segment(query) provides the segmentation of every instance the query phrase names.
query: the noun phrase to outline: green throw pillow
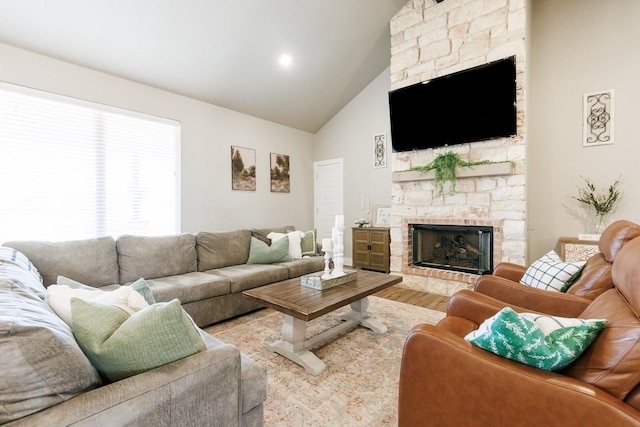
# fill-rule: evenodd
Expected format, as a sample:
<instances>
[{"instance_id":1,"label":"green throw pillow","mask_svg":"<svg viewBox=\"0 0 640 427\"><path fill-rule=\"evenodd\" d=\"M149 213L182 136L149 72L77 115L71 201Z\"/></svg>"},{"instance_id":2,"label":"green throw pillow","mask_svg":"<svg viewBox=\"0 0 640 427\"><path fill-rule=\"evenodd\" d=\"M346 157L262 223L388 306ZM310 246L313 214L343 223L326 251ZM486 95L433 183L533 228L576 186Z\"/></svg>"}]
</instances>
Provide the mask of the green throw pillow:
<instances>
[{"instance_id":1,"label":"green throw pillow","mask_svg":"<svg viewBox=\"0 0 640 427\"><path fill-rule=\"evenodd\" d=\"M505 307L495 315L481 324L478 330L472 332L465 337L466 340L486 350L507 358L545 370L556 371L564 368L574 361L591 343L607 322L603 319L574 319L528 313L517 313L509 307Z\"/></svg>"},{"instance_id":2,"label":"green throw pillow","mask_svg":"<svg viewBox=\"0 0 640 427\"><path fill-rule=\"evenodd\" d=\"M292 259L289 254L289 241L288 236L286 236L274 242L273 242L271 246L260 240L254 237L251 238L251 242L248 261L247 264L270 264L280 262L290 261Z\"/></svg>"},{"instance_id":3,"label":"green throw pillow","mask_svg":"<svg viewBox=\"0 0 640 427\"><path fill-rule=\"evenodd\" d=\"M152 292L144 279L140 278L131 284L130 287L137 292L142 295L149 305L156 303L152 293ZM79 282L75 281L64 276L57 276L57 285L65 285L72 289L83 289L93 291L101 289L95 287L89 286Z\"/></svg>"},{"instance_id":4,"label":"green throw pillow","mask_svg":"<svg viewBox=\"0 0 640 427\"><path fill-rule=\"evenodd\" d=\"M72 298L71 303L73 332L80 347L103 377L111 381L116 381L186 357L206 349L206 345L197 328L182 308L179 300L175 299L167 303L158 303L147 307L130 316L118 307Z\"/></svg>"},{"instance_id":5,"label":"green throw pillow","mask_svg":"<svg viewBox=\"0 0 640 427\"><path fill-rule=\"evenodd\" d=\"M314 256L318 254L316 243L316 229L309 231L305 232L301 240L301 248L302 256Z\"/></svg>"}]
</instances>

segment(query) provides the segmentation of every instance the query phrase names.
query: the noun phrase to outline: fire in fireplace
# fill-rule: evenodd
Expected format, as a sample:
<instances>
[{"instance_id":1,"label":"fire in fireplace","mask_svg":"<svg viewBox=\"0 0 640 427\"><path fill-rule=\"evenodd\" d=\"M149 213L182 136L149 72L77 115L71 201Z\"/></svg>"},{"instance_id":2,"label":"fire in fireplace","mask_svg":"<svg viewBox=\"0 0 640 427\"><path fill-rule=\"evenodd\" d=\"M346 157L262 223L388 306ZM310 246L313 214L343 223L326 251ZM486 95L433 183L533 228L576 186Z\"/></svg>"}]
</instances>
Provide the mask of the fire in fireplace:
<instances>
[{"instance_id":1,"label":"fire in fireplace","mask_svg":"<svg viewBox=\"0 0 640 427\"><path fill-rule=\"evenodd\" d=\"M435 268L475 274L489 274L493 269L493 227L487 226L471 226L428 224L410 224L412 247L412 266Z\"/></svg>"}]
</instances>

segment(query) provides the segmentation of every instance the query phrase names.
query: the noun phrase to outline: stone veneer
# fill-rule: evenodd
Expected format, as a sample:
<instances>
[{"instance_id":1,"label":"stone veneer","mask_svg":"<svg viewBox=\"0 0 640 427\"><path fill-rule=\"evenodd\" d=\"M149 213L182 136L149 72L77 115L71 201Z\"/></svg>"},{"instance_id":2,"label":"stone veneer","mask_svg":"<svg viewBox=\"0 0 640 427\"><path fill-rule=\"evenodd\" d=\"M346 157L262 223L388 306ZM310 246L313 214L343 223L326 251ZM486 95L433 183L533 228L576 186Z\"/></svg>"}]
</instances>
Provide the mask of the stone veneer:
<instances>
[{"instance_id":1,"label":"stone veneer","mask_svg":"<svg viewBox=\"0 0 640 427\"><path fill-rule=\"evenodd\" d=\"M471 288L478 276L442 270L410 267L408 253L410 241L408 234L408 223L433 223L487 225L494 225L494 263L505 261L524 264L526 256L525 149L525 47L526 17L525 0L446 0L437 4L434 0L411 0L391 19L391 88L396 89L510 56L516 55L517 117L517 136L442 148L392 153L392 170L396 172L427 164L442 152L454 151L467 161L489 160L496 162L507 161L513 163L512 174L457 178L456 194L439 196L432 180L394 181L392 186L391 237L391 272L404 275L402 286L449 296L463 288Z\"/></svg>"}]
</instances>

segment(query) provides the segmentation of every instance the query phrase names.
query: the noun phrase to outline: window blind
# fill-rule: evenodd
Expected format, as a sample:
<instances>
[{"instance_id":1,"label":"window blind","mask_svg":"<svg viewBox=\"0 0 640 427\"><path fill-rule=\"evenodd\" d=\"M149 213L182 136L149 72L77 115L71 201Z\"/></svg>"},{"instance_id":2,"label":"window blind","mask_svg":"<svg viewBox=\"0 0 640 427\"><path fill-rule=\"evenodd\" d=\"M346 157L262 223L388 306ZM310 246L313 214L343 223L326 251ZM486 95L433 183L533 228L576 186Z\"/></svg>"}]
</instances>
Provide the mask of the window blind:
<instances>
[{"instance_id":1,"label":"window blind","mask_svg":"<svg viewBox=\"0 0 640 427\"><path fill-rule=\"evenodd\" d=\"M110 235L116 237L122 234L155 235L178 233L180 229L180 122L13 85L0 83L0 242L19 239L58 240L82 239Z\"/></svg>"}]
</instances>

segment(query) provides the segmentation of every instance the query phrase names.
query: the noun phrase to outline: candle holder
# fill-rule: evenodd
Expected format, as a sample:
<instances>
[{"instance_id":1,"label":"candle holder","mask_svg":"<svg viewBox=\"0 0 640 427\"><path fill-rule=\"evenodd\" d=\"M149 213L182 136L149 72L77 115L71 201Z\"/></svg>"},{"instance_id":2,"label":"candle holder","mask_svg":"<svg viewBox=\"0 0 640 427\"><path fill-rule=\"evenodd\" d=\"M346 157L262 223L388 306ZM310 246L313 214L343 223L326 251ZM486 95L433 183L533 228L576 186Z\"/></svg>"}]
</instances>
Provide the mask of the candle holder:
<instances>
[{"instance_id":1,"label":"candle holder","mask_svg":"<svg viewBox=\"0 0 640 427\"><path fill-rule=\"evenodd\" d=\"M324 256L324 260L325 264L324 273L321 277L323 279L328 279L332 277L331 274L330 264L331 256L331 250L325 250Z\"/></svg>"},{"instance_id":2,"label":"candle holder","mask_svg":"<svg viewBox=\"0 0 640 427\"><path fill-rule=\"evenodd\" d=\"M332 277L337 277L341 276L345 274L343 269L344 263L344 241L343 243L345 226L338 226L334 227L335 233L335 239L333 243L333 254L334 268L331 274Z\"/></svg>"}]
</instances>

